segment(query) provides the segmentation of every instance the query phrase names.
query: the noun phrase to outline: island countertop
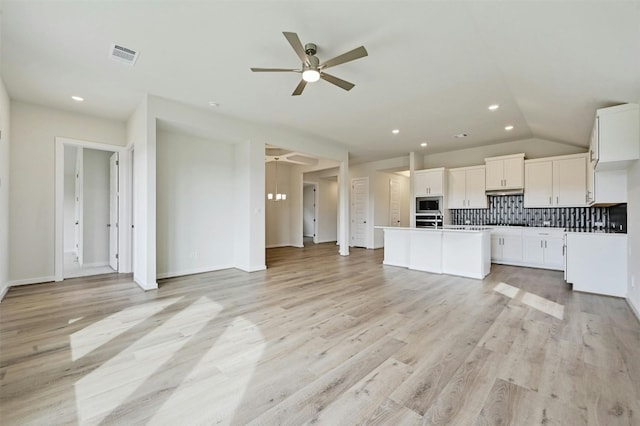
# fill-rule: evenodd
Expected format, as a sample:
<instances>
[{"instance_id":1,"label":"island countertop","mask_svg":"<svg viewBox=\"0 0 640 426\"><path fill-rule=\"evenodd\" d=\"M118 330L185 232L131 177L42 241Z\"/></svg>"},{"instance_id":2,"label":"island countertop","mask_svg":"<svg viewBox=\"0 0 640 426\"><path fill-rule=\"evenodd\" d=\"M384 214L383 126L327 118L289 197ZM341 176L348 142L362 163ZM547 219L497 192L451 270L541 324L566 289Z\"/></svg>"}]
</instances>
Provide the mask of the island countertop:
<instances>
[{"instance_id":1,"label":"island countertop","mask_svg":"<svg viewBox=\"0 0 640 426\"><path fill-rule=\"evenodd\" d=\"M432 232L465 232L476 233L484 231L491 231L492 227L483 226L461 225L445 225L442 227L434 228L398 227L376 226L373 228L387 230L393 230L419 231Z\"/></svg>"}]
</instances>

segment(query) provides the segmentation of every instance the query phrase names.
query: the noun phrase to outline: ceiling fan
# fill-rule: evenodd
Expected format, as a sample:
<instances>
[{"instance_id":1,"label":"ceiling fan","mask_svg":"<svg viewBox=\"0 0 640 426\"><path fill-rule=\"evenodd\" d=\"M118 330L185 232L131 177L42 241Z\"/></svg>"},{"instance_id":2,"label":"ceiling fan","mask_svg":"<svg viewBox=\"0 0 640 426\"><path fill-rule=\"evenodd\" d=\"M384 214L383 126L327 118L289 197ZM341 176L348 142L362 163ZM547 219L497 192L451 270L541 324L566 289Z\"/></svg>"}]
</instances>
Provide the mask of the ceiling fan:
<instances>
[{"instance_id":1,"label":"ceiling fan","mask_svg":"<svg viewBox=\"0 0 640 426\"><path fill-rule=\"evenodd\" d=\"M308 82L314 82L322 79L339 87L348 91L352 89L355 85L325 72L325 69L351 61L367 56L368 54L365 48L361 46L324 62L320 63L319 58L315 56L318 47L312 43L308 43L303 46L297 34L292 32L283 32L285 37L292 47L295 52L302 62L302 69L272 68L250 68L254 72L291 72L302 73L302 79L292 94L292 96L301 95Z\"/></svg>"}]
</instances>

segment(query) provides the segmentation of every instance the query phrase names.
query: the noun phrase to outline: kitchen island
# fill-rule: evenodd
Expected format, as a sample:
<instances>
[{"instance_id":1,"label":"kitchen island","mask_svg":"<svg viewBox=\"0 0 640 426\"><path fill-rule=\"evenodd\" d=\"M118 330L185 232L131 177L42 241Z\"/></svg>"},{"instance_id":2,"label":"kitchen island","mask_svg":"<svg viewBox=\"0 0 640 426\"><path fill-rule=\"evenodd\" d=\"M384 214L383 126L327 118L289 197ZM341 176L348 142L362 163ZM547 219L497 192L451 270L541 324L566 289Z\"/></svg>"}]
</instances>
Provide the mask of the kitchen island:
<instances>
[{"instance_id":1,"label":"kitchen island","mask_svg":"<svg viewBox=\"0 0 640 426\"><path fill-rule=\"evenodd\" d=\"M489 274L491 265L491 229L484 227L472 227L446 226L441 229L426 228L376 227L384 230L384 257L383 264L404 267L411 269L435 273L441 273L480 279Z\"/></svg>"}]
</instances>

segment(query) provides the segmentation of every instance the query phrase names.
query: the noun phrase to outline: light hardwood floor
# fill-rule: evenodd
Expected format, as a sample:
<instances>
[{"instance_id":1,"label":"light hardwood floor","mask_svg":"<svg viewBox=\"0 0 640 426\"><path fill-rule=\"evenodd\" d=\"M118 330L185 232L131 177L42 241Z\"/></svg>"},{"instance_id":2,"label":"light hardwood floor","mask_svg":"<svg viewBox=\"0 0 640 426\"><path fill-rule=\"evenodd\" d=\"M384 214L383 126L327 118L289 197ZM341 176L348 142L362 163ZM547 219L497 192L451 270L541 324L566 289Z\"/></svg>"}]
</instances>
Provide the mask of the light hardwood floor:
<instances>
[{"instance_id":1,"label":"light hardwood floor","mask_svg":"<svg viewBox=\"0 0 640 426\"><path fill-rule=\"evenodd\" d=\"M640 425L640 326L624 300L571 292L563 281L561 272L493 265L491 274L483 281L425 273L381 265L383 251L353 249L350 257L337 256L335 243L298 248L268 249L269 270L250 274L229 270L164 280L157 291L141 292L128 276L112 275L68 280L61 284L45 284L11 288L0 306L0 421L1 425L49 424L315 424L338 425L362 424L521 425Z\"/></svg>"}]
</instances>

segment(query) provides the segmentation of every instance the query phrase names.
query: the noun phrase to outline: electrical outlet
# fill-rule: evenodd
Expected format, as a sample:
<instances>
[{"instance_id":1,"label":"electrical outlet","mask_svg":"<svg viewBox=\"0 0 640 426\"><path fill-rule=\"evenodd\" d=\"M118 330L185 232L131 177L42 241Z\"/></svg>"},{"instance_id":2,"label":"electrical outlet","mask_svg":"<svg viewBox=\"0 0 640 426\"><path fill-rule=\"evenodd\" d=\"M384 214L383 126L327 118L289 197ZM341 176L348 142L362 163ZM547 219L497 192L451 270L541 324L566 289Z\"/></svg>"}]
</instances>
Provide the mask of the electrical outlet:
<instances>
[{"instance_id":1,"label":"electrical outlet","mask_svg":"<svg viewBox=\"0 0 640 426\"><path fill-rule=\"evenodd\" d=\"M472 222L469 220L465 220L465 224L468 225Z\"/></svg>"},{"instance_id":2,"label":"electrical outlet","mask_svg":"<svg viewBox=\"0 0 640 426\"><path fill-rule=\"evenodd\" d=\"M550 226L551 222L549 221L543 221L543 226Z\"/></svg>"}]
</instances>

